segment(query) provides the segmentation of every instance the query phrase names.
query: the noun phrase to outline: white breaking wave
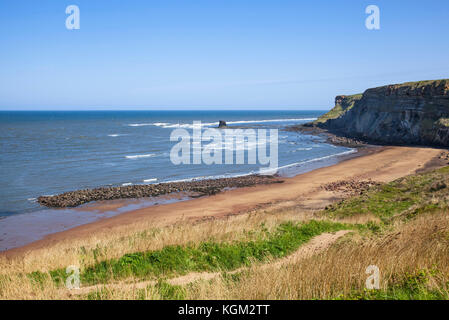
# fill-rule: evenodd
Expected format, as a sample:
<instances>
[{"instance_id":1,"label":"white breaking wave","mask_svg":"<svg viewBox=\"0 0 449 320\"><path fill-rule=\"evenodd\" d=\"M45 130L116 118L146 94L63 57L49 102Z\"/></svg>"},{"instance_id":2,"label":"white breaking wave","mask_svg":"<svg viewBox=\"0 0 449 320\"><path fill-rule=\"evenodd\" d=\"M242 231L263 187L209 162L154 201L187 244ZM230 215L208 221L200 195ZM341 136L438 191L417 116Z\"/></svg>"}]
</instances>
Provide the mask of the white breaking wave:
<instances>
[{"instance_id":1,"label":"white breaking wave","mask_svg":"<svg viewBox=\"0 0 449 320\"><path fill-rule=\"evenodd\" d=\"M122 186L128 186L132 185L132 183L122 183Z\"/></svg>"},{"instance_id":2,"label":"white breaking wave","mask_svg":"<svg viewBox=\"0 0 449 320\"><path fill-rule=\"evenodd\" d=\"M224 174L205 176L200 176L175 180L162 180L161 183L187 182L214 179L230 178L241 177L247 176L255 174L260 174L269 175L276 174L278 170L296 166L300 166L305 164L324 160L335 157L340 156L351 154L357 152L356 148L350 150L339 153L312 159L294 163L279 167L275 168L261 168L257 171L252 171L244 173L228 174ZM153 182L157 181L157 178L152 178L143 180L144 183ZM132 185L132 183L128 183L130 184L125 185Z\"/></svg>"},{"instance_id":3,"label":"white breaking wave","mask_svg":"<svg viewBox=\"0 0 449 320\"><path fill-rule=\"evenodd\" d=\"M128 159L132 159L147 158L156 156L156 154L144 154L140 155L132 155L124 156Z\"/></svg>"},{"instance_id":4,"label":"white breaking wave","mask_svg":"<svg viewBox=\"0 0 449 320\"><path fill-rule=\"evenodd\" d=\"M290 167L298 165L306 164L307 163L319 161L335 157L350 154L357 152L357 150L356 149L353 149L339 153L312 159L303 161L301 162L295 163L280 167L277 169L281 169Z\"/></svg>"},{"instance_id":5,"label":"white breaking wave","mask_svg":"<svg viewBox=\"0 0 449 320\"><path fill-rule=\"evenodd\" d=\"M309 151L313 149L312 147L306 147L308 148L302 147L304 148L298 148L290 151L288 152L294 153L300 151Z\"/></svg>"},{"instance_id":6,"label":"white breaking wave","mask_svg":"<svg viewBox=\"0 0 449 320\"><path fill-rule=\"evenodd\" d=\"M357 150L355 149L350 149L352 150L342 152L337 154L334 154L330 155L303 161L294 163L279 167L275 168L262 168L259 173L267 174L268 172L272 172L276 173L279 170L291 167L304 165L305 164L324 160L335 157L340 156L351 154L357 152Z\"/></svg>"},{"instance_id":7,"label":"white breaking wave","mask_svg":"<svg viewBox=\"0 0 449 320\"><path fill-rule=\"evenodd\" d=\"M295 118L293 119L275 119L253 120L227 121L226 124L244 124L259 123L282 122L306 121L313 121L318 118ZM151 126L156 126L164 128L183 128L192 129L194 124L177 123L173 123L157 122L155 123L141 123L129 124L127 125L132 127ZM218 122L201 123L201 127L217 127L219 123Z\"/></svg>"},{"instance_id":8,"label":"white breaking wave","mask_svg":"<svg viewBox=\"0 0 449 320\"><path fill-rule=\"evenodd\" d=\"M139 124L129 124L127 125L133 127L148 126L153 125L153 123L141 123Z\"/></svg>"},{"instance_id":9,"label":"white breaking wave","mask_svg":"<svg viewBox=\"0 0 449 320\"><path fill-rule=\"evenodd\" d=\"M109 137L115 137L124 136L124 134L108 134Z\"/></svg>"},{"instance_id":10,"label":"white breaking wave","mask_svg":"<svg viewBox=\"0 0 449 320\"><path fill-rule=\"evenodd\" d=\"M302 121L313 121L317 119L318 118L297 118L295 119L277 119L257 120L250 120L234 121L225 122L228 124L237 124L252 123L256 123L275 122L283 122Z\"/></svg>"},{"instance_id":11,"label":"white breaking wave","mask_svg":"<svg viewBox=\"0 0 449 320\"><path fill-rule=\"evenodd\" d=\"M159 123L155 123L154 126L156 126L164 128L180 128L193 129L193 124L181 124ZM218 126L218 122L213 122L215 123L201 123L201 127L207 127Z\"/></svg>"},{"instance_id":12,"label":"white breaking wave","mask_svg":"<svg viewBox=\"0 0 449 320\"><path fill-rule=\"evenodd\" d=\"M228 174L215 175L207 176L201 176L190 178L181 179L177 180L173 180L163 181L165 183L186 182L196 181L207 180L217 179L228 178L241 177L256 174L256 172L252 171L248 173Z\"/></svg>"}]
</instances>

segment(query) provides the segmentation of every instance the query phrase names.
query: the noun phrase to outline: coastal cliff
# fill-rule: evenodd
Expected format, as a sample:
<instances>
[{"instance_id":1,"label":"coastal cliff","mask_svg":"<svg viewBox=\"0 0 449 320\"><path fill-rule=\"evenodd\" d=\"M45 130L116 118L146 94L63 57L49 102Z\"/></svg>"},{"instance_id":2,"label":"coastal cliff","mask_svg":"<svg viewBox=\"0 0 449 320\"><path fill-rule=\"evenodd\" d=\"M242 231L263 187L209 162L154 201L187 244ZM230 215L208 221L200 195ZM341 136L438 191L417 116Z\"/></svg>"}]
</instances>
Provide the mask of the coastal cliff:
<instances>
[{"instance_id":1,"label":"coastal cliff","mask_svg":"<svg viewBox=\"0 0 449 320\"><path fill-rule=\"evenodd\" d=\"M444 146L449 146L449 79L413 82L390 85L368 89L362 94L347 96L336 96L335 107L327 113L316 120L312 125L346 137L356 138L371 142L390 144L410 144Z\"/></svg>"}]
</instances>

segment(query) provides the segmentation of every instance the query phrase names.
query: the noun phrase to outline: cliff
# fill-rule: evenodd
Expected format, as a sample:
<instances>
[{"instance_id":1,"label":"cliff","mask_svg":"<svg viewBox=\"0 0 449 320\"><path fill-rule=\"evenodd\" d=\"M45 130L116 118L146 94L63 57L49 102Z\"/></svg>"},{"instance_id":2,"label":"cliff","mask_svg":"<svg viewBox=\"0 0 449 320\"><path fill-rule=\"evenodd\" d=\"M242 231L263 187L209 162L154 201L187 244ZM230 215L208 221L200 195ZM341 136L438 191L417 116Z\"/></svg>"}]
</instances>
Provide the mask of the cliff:
<instances>
[{"instance_id":1,"label":"cliff","mask_svg":"<svg viewBox=\"0 0 449 320\"><path fill-rule=\"evenodd\" d=\"M449 79L413 82L391 85L368 89L363 94L348 96L337 96L334 108L314 122L313 125L344 136L361 139L367 141L388 144L416 144L420 145L449 146Z\"/></svg>"},{"instance_id":2,"label":"cliff","mask_svg":"<svg viewBox=\"0 0 449 320\"><path fill-rule=\"evenodd\" d=\"M335 100L335 106L330 111L323 115L318 118L315 122L316 123L323 123L330 119L334 119L339 117L341 116L346 112L350 110L354 106L355 102L361 99L362 95L363 94L355 94L357 95L352 95L348 96L342 95L336 97Z\"/></svg>"}]
</instances>

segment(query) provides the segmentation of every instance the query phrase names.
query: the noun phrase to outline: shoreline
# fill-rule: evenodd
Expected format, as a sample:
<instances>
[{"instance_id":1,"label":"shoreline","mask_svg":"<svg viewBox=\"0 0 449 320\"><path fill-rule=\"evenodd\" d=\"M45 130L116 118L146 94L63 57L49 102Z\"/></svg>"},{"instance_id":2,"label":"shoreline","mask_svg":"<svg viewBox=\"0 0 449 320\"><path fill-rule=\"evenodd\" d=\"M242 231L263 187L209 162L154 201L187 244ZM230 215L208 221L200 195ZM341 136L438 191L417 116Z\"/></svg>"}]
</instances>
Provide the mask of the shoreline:
<instances>
[{"instance_id":1,"label":"shoreline","mask_svg":"<svg viewBox=\"0 0 449 320\"><path fill-rule=\"evenodd\" d=\"M74 208L84 204L100 201L134 199L149 197L169 196L175 193L184 192L192 198L216 194L227 188L237 188L263 184L282 183L282 180L274 176L247 175L236 177L211 179L184 181L137 185L116 187L104 187L92 189L78 190L50 196L40 196L37 200L40 205L52 208Z\"/></svg>"},{"instance_id":2,"label":"shoreline","mask_svg":"<svg viewBox=\"0 0 449 320\"><path fill-rule=\"evenodd\" d=\"M335 164L346 159L363 155L363 150L369 148L382 147L365 144L360 144L356 145L349 143L346 144L342 143L338 144L328 140L330 144L349 148L350 150L339 153L288 164L269 170L271 171L275 170L275 174L263 174L250 172L233 175L221 175L206 177L196 177L170 181L166 181L149 184L136 184L117 186L104 186L88 189L80 189L61 193L54 195L45 195L39 196L34 200L44 208L76 208L102 201L120 200L146 198L146 197L153 198L161 196L170 196L176 193L184 193L193 198L212 195L216 194L228 189L239 188L262 184L283 183L282 179L286 177L292 177L318 168ZM313 163L321 163L326 161L330 161L322 165L314 166ZM288 171L292 168L298 169L289 174Z\"/></svg>"},{"instance_id":3,"label":"shoreline","mask_svg":"<svg viewBox=\"0 0 449 320\"><path fill-rule=\"evenodd\" d=\"M63 232L84 225L140 209L147 208L157 205L188 201L198 198L210 196L225 191L258 185L283 183L285 178L289 178L321 168L334 165L351 158L363 156L366 151L367 147L353 148L342 153L291 164L280 168L275 175L265 175L246 174L235 176L205 179L189 179L146 185L137 185L121 187L105 187L67 192L53 196L43 196L44 199L53 199L57 205L50 207L42 206L40 210L22 214L13 215L0 220L0 228L4 231L0 236L0 253L22 247L57 233ZM87 201L89 196L94 197L100 195L98 200ZM61 205L67 203L73 203L76 205L65 207ZM101 195L109 195L109 199L101 199ZM127 197L115 196L120 194L121 190ZM80 199L85 201L75 202ZM137 197L131 196L137 193Z\"/></svg>"},{"instance_id":4,"label":"shoreline","mask_svg":"<svg viewBox=\"0 0 449 320\"><path fill-rule=\"evenodd\" d=\"M101 237L102 234L145 223L154 223L154 225L169 225L188 220L199 221L212 218L221 218L244 213L256 208L282 201L299 200L304 207L315 209L319 209L335 200L335 194L322 188L326 184L341 180L350 179L366 180L371 179L377 182L388 182L398 178L424 169L433 161L432 166L437 167L444 164L435 160L441 152L441 149L427 148L395 147L374 147L360 149L357 153L347 156L347 159L342 159L336 164L303 173L291 178L283 178L284 183L268 185L258 185L227 190L217 194L181 202L154 205L118 214L114 216L78 226L67 230L50 234L39 240L0 252L0 257L12 257L65 242L78 241L94 236Z\"/></svg>"}]
</instances>

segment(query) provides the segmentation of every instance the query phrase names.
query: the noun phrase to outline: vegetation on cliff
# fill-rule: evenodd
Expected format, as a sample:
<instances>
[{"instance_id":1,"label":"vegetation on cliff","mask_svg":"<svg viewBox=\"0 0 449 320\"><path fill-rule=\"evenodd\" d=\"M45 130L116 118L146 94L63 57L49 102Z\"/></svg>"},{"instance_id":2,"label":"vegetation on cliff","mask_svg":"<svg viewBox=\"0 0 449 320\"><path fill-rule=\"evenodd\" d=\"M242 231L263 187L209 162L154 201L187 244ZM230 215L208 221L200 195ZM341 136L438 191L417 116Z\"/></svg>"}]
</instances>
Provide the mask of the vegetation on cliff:
<instances>
[{"instance_id":1,"label":"vegetation on cliff","mask_svg":"<svg viewBox=\"0 0 449 320\"><path fill-rule=\"evenodd\" d=\"M331 110L314 121L314 123L323 123L330 119L334 119L339 117L349 110L354 106L355 102L359 100L362 96L362 94L354 94L356 95L341 96L337 96L335 100L335 105Z\"/></svg>"},{"instance_id":2,"label":"vegetation on cliff","mask_svg":"<svg viewBox=\"0 0 449 320\"><path fill-rule=\"evenodd\" d=\"M347 137L360 139L370 142L385 144L405 145L409 144L426 145L449 146L449 79L412 82L390 85L368 89L361 95L349 96L337 96L335 107L312 124Z\"/></svg>"}]
</instances>

